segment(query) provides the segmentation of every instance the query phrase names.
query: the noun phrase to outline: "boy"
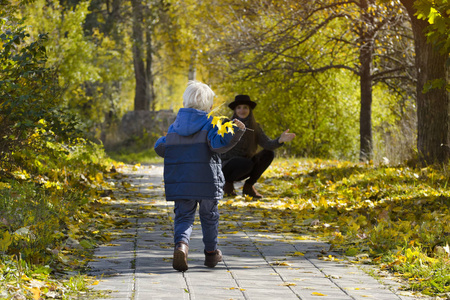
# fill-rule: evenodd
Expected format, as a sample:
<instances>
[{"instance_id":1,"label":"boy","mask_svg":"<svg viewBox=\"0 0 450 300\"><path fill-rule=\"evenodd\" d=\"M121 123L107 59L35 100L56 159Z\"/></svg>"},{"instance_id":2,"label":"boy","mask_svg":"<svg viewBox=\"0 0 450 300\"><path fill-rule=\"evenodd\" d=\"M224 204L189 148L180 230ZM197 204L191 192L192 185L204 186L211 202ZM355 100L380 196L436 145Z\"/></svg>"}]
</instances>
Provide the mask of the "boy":
<instances>
[{"instance_id":1,"label":"boy","mask_svg":"<svg viewBox=\"0 0 450 300\"><path fill-rule=\"evenodd\" d=\"M223 186L225 181L221 169L220 153L224 153L230 149L238 142L245 130L245 125L237 120L233 121L238 127L233 134L227 133L222 136L218 133L218 127L213 127L211 120L207 115L212 109L214 93L207 85L197 81L190 81L183 95L183 107L179 110L175 122L169 127L167 135L158 139L155 145L155 152L164 158L164 174L166 201L175 201L174 206L175 219L174 224L174 238L175 246L173 258L173 268L179 271L186 271L188 267L187 259L190 237L198 203L203 236L205 260L204 264L208 267L215 267L222 259L222 253L217 247L218 223L219 218L218 207L218 202L223 196Z\"/></svg>"}]
</instances>

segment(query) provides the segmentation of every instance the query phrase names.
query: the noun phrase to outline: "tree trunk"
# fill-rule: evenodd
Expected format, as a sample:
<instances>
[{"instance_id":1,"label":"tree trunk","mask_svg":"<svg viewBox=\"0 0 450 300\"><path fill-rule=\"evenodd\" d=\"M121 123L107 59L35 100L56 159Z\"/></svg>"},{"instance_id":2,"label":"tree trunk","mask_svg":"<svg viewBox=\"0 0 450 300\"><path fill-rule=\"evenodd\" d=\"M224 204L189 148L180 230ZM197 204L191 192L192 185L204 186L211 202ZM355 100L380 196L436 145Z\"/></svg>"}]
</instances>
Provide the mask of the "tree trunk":
<instances>
[{"instance_id":1,"label":"tree trunk","mask_svg":"<svg viewBox=\"0 0 450 300\"><path fill-rule=\"evenodd\" d=\"M197 51L192 49L191 54L189 67L188 74L188 80L195 80L196 78L196 69Z\"/></svg>"},{"instance_id":2,"label":"tree trunk","mask_svg":"<svg viewBox=\"0 0 450 300\"><path fill-rule=\"evenodd\" d=\"M372 95L372 79L371 75L372 63L372 50L363 48L360 51L360 73L361 104L360 111L360 161L367 161L372 159L373 151L372 122L371 117ZM365 45L369 48L368 44Z\"/></svg>"},{"instance_id":3,"label":"tree trunk","mask_svg":"<svg viewBox=\"0 0 450 300\"><path fill-rule=\"evenodd\" d=\"M107 13L103 27L103 31L107 33L108 35L112 35L115 41L120 41L123 37L117 31L117 27L116 27L118 22L121 22L121 5L123 5L122 0L112 0L110 5L110 0L106 0L108 1L105 1L107 6Z\"/></svg>"},{"instance_id":4,"label":"tree trunk","mask_svg":"<svg viewBox=\"0 0 450 300\"><path fill-rule=\"evenodd\" d=\"M414 0L400 0L405 7L411 19L412 28L414 36L416 57L415 55L418 78L416 90L417 115L418 119L417 145L419 157L423 162L428 164L435 163L447 163L449 156L449 148L448 144L449 134L448 113L449 97L445 87L441 88L433 88L424 92L424 86L433 80L446 78L446 61L447 57L438 53L427 41L424 31L428 25L427 21L418 19L415 15L416 11L413 6Z\"/></svg>"},{"instance_id":5,"label":"tree trunk","mask_svg":"<svg viewBox=\"0 0 450 300\"><path fill-rule=\"evenodd\" d=\"M142 23L143 25L143 8L139 0L132 0L133 24L132 36L133 38L133 58L136 84L135 89L134 110L149 110L149 103L147 82L146 69L144 59L144 46Z\"/></svg>"},{"instance_id":6,"label":"tree trunk","mask_svg":"<svg viewBox=\"0 0 450 300\"><path fill-rule=\"evenodd\" d=\"M147 82L146 83L148 102L148 107L154 112L156 103L154 87L153 66L153 49L152 34L151 29L147 29L146 32L146 46L147 44L146 54L147 58L146 59L146 78Z\"/></svg>"},{"instance_id":7,"label":"tree trunk","mask_svg":"<svg viewBox=\"0 0 450 300\"><path fill-rule=\"evenodd\" d=\"M360 95L361 99L360 116L360 161L368 161L372 159L373 153L372 121L371 118L372 94L372 64L373 42L373 37L368 28L363 28L362 28L359 34L360 38L360 50L359 54L360 66ZM370 22L365 20L368 7L368 3L365 1L361 1L360 7L362 12L362 19L366 21L362 26L369 26Z\"/></svg>"}]
</instances>

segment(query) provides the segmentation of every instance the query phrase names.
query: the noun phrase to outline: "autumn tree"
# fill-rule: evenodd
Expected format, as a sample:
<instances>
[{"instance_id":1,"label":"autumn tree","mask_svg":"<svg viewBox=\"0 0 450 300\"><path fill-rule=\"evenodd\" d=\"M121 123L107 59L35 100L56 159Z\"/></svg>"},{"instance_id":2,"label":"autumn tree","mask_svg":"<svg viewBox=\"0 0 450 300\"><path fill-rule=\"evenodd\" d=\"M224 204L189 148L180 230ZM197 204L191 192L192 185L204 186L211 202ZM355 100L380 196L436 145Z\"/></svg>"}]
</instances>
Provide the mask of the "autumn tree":
<instances>
[{"instance_id":1,"label":"autumn tree","mask_svg":"<svg viewBox=\"0 0 450 300\"><path fill-rule=\"evenodd\" d=\"M355 18L350 25L352 28L355 24L355 36L357 36L357 44L359 55L359 68L352 71L360 77L361 104L360 113L360 160L368 160L372 158L373 154L372 119L372 107L373 95L372 91L373 85L377 82L387 82L393 78L405 77L413 80L413 77L407 73L407 68L411 66L406 60L404 64L395 58L395 50L400 50L401 54L406 57L405 49L396 49L387 45L396 43L388 38L395 39L391 33L404 24L404 15L399 6L392 3L385 5L381 5L373 0L361 0L357 5L359 12L359 17ZM394 34L397 38L400 34Z\"/></svg>"},{"instance_id":2,"label":"autumn tree","mask_svg":"<svg viewBox=\"0 0 450 300\"><path fill-rule=\"evenodd\" d=\"M177 4L167 0L151 0L147 1L129 0L96 0L91 2L90 13L87 18L86 27L91 31L97 28L107 36L111 37L122 49L130 47L132 55L132 61L118 62L123 64L132 63L135 81L134 92L134 110L154 110L157 106L157 95L166 95L160 90L156 91L161 83L166 81L160 79L168 77L168 57L181 56L180 51L175 55L171 49L176 48L177 40L173 39L174 32L178 33L176 26L179 8L186 5L185 3ZM164 100L163 96L158 97ZM166 88L170 90L171 86Z\"/></svg>"},{"instance_id":3,"label":"autumn tree","mask_svg":"<svg viewBox=\"0 0 450 300\"><path fill-rule=\"evenodd\" d=\"M49 38L45 44L48 58L47 66L58 70L57 82L63 91L59 101L65 107L78 115L81 121L90 128L95 128L94 123L103 117L102 113L105 108L101 95L97 88L91 88L91 82L107 81L102 75L107 67L103 63L107 60L110 53L99 43L95 42L93 36L87 36L84 31L83 24L85 16L88 12L88 2L81 2L73 6L66 7L55 0L34 0L21 7L19 11L22 16L26 18L26 22L32 39L36 39L41 34L48 34ZM101 37L97 35L97 40ZM109 73L113 73L110 68Z\"/></svg>"},{"instance_id":4,"label":"autumn tree","mask_svg":"<svg viewBox=\"0 0 450 300\"><path fill-rule=\"evenodd\" d=\"M373 145L372 128L372 89L376 83L389 81L395 78L408 78L412 80L413 74L406 72L411 65L405 58L412 57L407 54L408 48L392 47L400 44L393 41L400 35L402 40L408 40L407 34L394 34L398 27L404 26L405 21L401 6L395 3L380 5L373 0L361 1L304 1L300 4L296 1L273 2L267 1L252 1L243 3L239 1L231 1L227 4L217 5L228 10L228 14L231 18L217 27L226 26L228 34L222 30L215 38L221 42L219 49L213 56L225 56L229 68L236 74L241 74L242 80L255 80L265 76L269 82L279 70L291 75L295 74L299 75L316 74L339 69L349 71L359 78L360 86L360 160L368 160L372 158ZM403 60L396 59L394 52L403 52Z\"/></svg>"},{"instance_id":5,"label":"autumn tree","mask_svg":"<svg viewBox=\"0 0 450 300\"><path fill-rule=\"evenodd\" d=\"M72 140L76 142L81 135L76 118L63 104L61 100L62 91L58 83L58 70L47 66L48 59L46 47L48 35L44 34L34 37L28 32L23 24L23 19L17 17L17 11L22 10L27 1L3 1L0 11L0 29L3 33L0 42L0 110L0 154L2 158L0 164L0 175L10 172L16 168L31 169L36 169L41 163L38 158L51 152L57 148L56 143L64 143Z\"/></svg>"},{"instance_id":6,"label":"autumn tree","mask_svg":"<svg viewBox=\"0 0 450 300\"><path fill-rule=\"evenodd\" d=\"M417 86L416 90L417 104L418 129L417 146L421 161L428 163L446 163L449 157L449 95L446 89L450 42L448 37L449 21L449 13L450 6L447 1L434 1L422 0L418 1L408 0L400 0L406 9L411 20L412 30L414 35L417 76Z\"/></svg>"}]
</instances>

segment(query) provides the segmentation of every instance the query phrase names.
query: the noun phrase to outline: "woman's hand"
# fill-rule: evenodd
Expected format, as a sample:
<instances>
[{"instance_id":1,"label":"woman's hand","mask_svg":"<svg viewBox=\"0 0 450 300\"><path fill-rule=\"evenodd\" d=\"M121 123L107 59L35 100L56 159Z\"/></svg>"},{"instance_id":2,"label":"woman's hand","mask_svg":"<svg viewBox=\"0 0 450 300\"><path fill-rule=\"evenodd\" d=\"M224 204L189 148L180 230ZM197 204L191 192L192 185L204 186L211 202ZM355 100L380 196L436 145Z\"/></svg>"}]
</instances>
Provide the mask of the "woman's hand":
<instances>
[{"instance_id":1,"label":"woman's hand","mask_svg":"<svg viewBox=\"0 0 450 300\"><path fill-rule=\"evenodd\" d=\"M293 140L295 137L296 136L295 133L289 133L289 129L286 130L286 131L282 133L279 139L279 143L289 142Z\"/></svg>"},{"instance_id":2,"label":"woman's hand","mask_svg":"<svg viewBox=\"0 0 450 300\"><path fill-rule=\"evenodd\" d=\"M244 131L246 127L244 123L237 119L235 119L233 120L234 124L236 124L238 128Z\"/></svg>"}]
</instances>

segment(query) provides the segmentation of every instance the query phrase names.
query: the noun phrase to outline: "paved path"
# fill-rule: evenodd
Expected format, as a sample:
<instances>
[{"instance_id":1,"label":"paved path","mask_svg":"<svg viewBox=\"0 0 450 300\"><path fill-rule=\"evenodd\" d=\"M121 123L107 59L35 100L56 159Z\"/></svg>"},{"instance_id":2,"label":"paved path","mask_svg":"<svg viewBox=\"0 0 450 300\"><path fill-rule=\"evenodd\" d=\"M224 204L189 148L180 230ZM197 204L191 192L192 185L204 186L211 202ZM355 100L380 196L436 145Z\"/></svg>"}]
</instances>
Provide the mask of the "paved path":
<instances>
[{"instance_id":1,"label":"paved path","mask_svg":"<svg viewBox=\"0 0 450 300\"><path fill-rule=\"evenodd\" d=\"M98 248L95 254L96 260L90 263L91 274L98 277L101 282L93 287L98 290L109 290L108 298L117 299L255 299L259 300L270 299L334 299L375 299L380 300L405 299L418 299L397 290L400 285L392 281L385 280L383 284L365 273L357 266L340 261L319 259L321 253L334 254L328 252L329 245L312 240L307 240L294 236L256 232L243 226L249 220L228 221L226 216L235 212L221 207L222 219L220 229L219 246L224 255L224 261L212 269L203 266L204 255L198 218L191 239L189 258L189 270L185 272L178 272L172 269L173 238L173 205L163 200L162 165L137 167L124 167L120 171L125 177L115 182L118 188L111 200L112 207L108 217L115 219L118 227L112 231L118 237L109 244ZM123 184L124 180L131 184Z\"/></svg>"}]
</instances>

